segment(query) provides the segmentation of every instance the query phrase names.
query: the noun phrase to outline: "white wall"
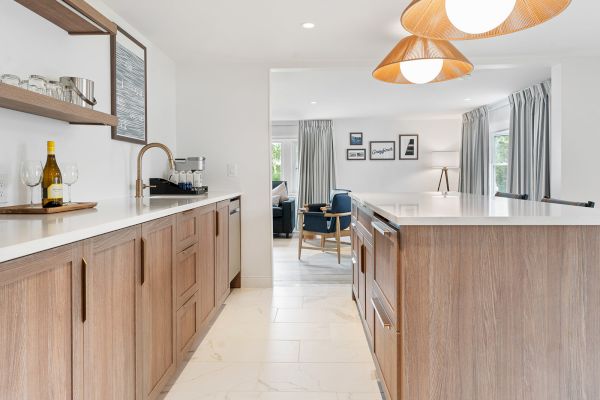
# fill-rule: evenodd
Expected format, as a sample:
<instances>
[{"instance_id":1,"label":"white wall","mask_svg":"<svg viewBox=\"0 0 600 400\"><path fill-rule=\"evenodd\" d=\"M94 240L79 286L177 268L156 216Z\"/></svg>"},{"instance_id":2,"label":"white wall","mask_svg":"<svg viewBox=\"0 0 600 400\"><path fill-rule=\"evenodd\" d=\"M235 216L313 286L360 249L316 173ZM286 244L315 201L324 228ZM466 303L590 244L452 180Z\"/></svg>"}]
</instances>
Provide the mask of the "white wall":
<instances>
[{"instance_id":1,"label":"white wall","mask_svg":"<svg viewBox=\"0 0 600 400\"><path fill-rule=\"evenodd\" d=\"M584 201L590 200L600 203L600 184L598 180L598 149L600 149L600 127L597 116L600 109L600 84L597 77L600 66L600 57L575 57L564 60L552 69L552 115L551 152L552 196L569 200Z\"/></svg>"},{"instance_id":2,"label":"white wall","mask_svg":"<svg viewBox=\"0 0 600 400\"><path fill-rule=\"evenodd\" d=\"M384 191L409 192L436 191L441 171L431 169L431 151L460 151L461 119L451 120L404 120L382 119L340 119L334 121L334 133L336 160L337 187L350 189L354 191L369 191L380 192ZM414 161L404 160L398 160L398 139L400 134L419 134L419 160ZM368 160L369 141L396 141L396 161L372 161ZM367 148L367 161L346 161L346 152L347 148ZM363 146L349 146L349 132L363 132ZM451 190L458 191L458 170L449 170Z\"/></svg>"},{"instance_id":3,"label":"white wall","mask_svg":"<svg viewBox=\"0 0 600 400\"><path fill-rule=\"evenodd\" d=\"M19 181L19 164L24 159L46 160L46 140L55 140L57 145L57 158L59 162L73 161L78 163L80 171L80 181L72 187L74 200L99 200L107 198L134 195L135 157L142 146L111 140L111 127L79 126L0 108L0 172L9 175L8 202L27 202L27 190ZM0 55L0 73L11 73L25 77L33 73L50 77L79 76L94 80L99 111L110 112L110 57L108 36L71 36L59 28L13 1L2 1L0 5L0 35L3 39ZM93 1L94 6L146 45L148 52L148 120L149 140L163 142L175 150L176 117L175 112L175 64L134 29L123 21L101 2ZM149 154L146 164L145 177L162 175L167 164L164 154Z\"/></svg>"},{"instance_id":4,"label":"white wall","mask_svg":"<svg viewBox=\"0 0 600 400\"><path fill-rule=\"evenodd\" d=\"M245 287L272 286L272 249L271 180L270 149L271 143L269 127L269 69L263 66L230 64L226 65L185 65L178 68L177 91L177 142L180 156L202 155L207 157L205 179L210 190L238 190L243 192L242 215L242 283ZM237 164L238 176L228 176L227 164Z\"/></svg>"}]
</instances>

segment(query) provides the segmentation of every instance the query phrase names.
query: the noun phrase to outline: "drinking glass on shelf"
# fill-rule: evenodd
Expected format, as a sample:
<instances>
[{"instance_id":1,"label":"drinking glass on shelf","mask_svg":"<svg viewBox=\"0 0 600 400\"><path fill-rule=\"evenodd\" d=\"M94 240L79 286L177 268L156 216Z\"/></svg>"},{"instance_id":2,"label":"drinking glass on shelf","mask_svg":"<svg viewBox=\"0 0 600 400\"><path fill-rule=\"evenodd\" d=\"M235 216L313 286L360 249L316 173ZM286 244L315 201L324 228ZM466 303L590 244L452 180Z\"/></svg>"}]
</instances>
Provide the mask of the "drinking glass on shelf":
<instances>
[{"instance_id":1,"label":"drinking glass on shelf","mask_svg":"<svg viewBox=\"0 0 600 400\"><path fill-rule=\"evenodd\" d=\"M28 160L21 163L20 176L22 183L30 188L30 205L33 206L33 188L37 186L41 183L43 172L42 162L38 161Z\"/></svg>"},{"instance_id":2,"label":"drinking glass on shelf","mask_svg":"<svg viewBox=\"0 0 600 400\"><path fill-rule=\"evenodd\" d=\"M78 169L77 164L73 163L62 163L60 167L62 179L63 184L67 185L68 189L68 200L65 204L69 204L72 202L71 191L71 185L77 182L78 178Z\"/></svg>"}]
</instances>

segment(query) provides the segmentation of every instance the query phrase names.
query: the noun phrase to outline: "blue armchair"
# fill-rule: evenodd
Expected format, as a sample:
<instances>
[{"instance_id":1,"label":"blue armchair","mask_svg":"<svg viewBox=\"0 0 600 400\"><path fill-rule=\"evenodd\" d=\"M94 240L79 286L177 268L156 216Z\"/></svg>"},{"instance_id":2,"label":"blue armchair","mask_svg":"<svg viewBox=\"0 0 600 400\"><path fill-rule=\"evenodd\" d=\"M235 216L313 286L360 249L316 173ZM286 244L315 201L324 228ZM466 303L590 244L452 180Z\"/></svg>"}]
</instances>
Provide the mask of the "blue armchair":
<instances>
[{"instance_id":1,"label":"blue armchair","mask_svg":"<svg viewBox=\"0 0 600 400\"><path fill-rule=\"evenodd\" d=\"M334 194L330 206L323 204L319 204L307 205L304 209L300 210L300 230L299 239L298 258L301 259L301 255L302 249L306 249L326 251L325 245L328 238L335 238L338 258L338 263L341 263L341 237L345 237L350 236L351 212L351 199L348 193L345 191ZM305 236L321 236L321 247L308 246L304 244Z\"/></svg>"},{"instance_id":2,"label":"blue armchair","mask_svg":"<svg viewBox=\"0 0 600 400\"><path fill-rule=\"evenodd\" d=\"M277 206L272 207L273 234L285 234L287 239L292 234L295 228L296 218L295 212L296 210L296 201L294 197L290 197L287 201L283 201ZM272 181L272 187L273 189L283 183L287 186L287 182L283 181Z\"/></svg>"}]
</instances>

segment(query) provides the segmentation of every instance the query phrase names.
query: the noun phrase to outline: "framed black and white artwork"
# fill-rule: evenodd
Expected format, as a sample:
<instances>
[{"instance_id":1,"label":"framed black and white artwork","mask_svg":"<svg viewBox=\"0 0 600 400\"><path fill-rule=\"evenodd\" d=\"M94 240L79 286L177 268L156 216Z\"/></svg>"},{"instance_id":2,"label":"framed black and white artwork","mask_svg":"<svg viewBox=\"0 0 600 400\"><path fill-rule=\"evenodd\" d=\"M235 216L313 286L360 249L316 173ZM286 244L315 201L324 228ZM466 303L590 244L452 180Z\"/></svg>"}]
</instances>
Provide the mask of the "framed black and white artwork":
<instances>
[{"instance_id":1,"label":"framed black and white artwork","mask_svg":"<svg viewBox=\"0 0 600 400\"><path fill-rule=\"evenodd\" d=\"M399 135L399 160L419 160L419 143L417 134L413 134L411 135Z\"/></svg>"},{"instance_id":2,"label":"framed black and white artwork","mask_svg":"<svg viewBox=\"0 0 600 400\"><path fill-rule=\"evenodd\" d=\"M395 149L396 143L393 141L370 141L369 144L370 160L395 160Z\"/></svg>"},{"instance_id":3,"label":"framed black and white artwork","mask_svg":"<svg viewBox=\"0 0 600 400\"><path fill-rule=\"evenodd\" d=\"M111 36L111 108L112 114L118 116L118 125L112 128L112 139L141 144L147 144L147 66L146 47L119 27L116 35Z\"/></svg>"},{"instance_id":4,"label":"framed black and white artwork","mask_svg":"<svg viewBox=\"0 0 600 400\"><path fill-rule=\"evenodd\" d=\"M364 149L347 149L347 160L349 161L366 160L366 149L362 148Z\"/></svg>"},{"instance_id":5,"label":"framed black and white artwork","mask_svg":"<svg viewBox=\"0 0 600 400\"><path fill-rule=\"evenodd\" d=\"M353 146L362 146L363 144L363 133L361 132L352 132L348 135L350 135L350 145Z\"/></svg>"}]
</instances>

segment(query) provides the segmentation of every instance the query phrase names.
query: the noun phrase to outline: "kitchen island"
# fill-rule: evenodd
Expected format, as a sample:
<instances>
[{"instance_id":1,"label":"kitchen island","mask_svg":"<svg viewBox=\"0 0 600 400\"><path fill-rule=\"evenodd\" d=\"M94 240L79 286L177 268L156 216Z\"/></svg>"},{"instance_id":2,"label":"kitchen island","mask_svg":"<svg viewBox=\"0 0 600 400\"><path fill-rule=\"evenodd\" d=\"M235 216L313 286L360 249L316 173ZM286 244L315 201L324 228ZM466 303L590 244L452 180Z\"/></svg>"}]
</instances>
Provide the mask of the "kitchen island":
<instances>
[{"instance_id":1,"label":"kitchen island","mask_svg":"<svg viewBox=\"0 0 600 400\"><path fill-rule=\"evenodd\" d=\"M185 365L189 356L220 310L232 287L240 285L240 265L230 265L231 247L239 245L239 229L232 229L238 236L230 238L229 224L231 216L237 217L241 204L240 193L212 193L201 196L149 198L140 199L126 198L100 201L96 209L49 215L3 215L0 220L0 400L27 399L158 399L168 384Z\"/></svg>"},{"instance_id":2,"label":"kitchen island","mask_svg":"<svg viewBox=\"0 0 600 400\"><path fill-rule=\"evenodd\" d=\"M600 211L590 209L526 201L452 193L445 195L438 193L398 194L354 193L353 198L352 223L353 292L387 398L394 400L459 400L470 399L579 400L600 398Z\"/></svg>"}]
</instances>

